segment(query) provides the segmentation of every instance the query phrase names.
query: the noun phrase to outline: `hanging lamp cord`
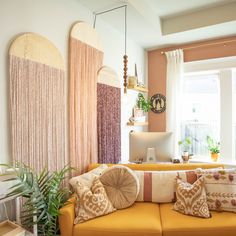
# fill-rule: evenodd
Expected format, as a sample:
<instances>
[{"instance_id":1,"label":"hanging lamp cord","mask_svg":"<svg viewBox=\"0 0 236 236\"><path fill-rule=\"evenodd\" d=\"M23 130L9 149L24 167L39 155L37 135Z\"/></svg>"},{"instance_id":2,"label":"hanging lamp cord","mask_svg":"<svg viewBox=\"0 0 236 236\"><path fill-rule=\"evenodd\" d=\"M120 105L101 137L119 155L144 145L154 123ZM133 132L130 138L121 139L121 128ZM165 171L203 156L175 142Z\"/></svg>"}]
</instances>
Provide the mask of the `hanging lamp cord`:
<instances>
[{"instance_id":1,"label":"hanging lamp cord","mask_svg":"<svg viewBox=\"0 0 236 236\"><path fill-rule=\"evenodd\" d=\"M127 5L125 5L125 18L124 23L125 21L125 54L126 56L127 46Z\"/></svg>"},{"instance_id":2,"label":"hanging lamp cord","mask_svg":"<svg viewBox=\"0 0 236 236\"><path fill-rule=\"evenodd\" d=\"M127 14L126 9L127 9L127 5L123 5L121 6L109 9L104 11L98 12L94 12L94 19L93 28L95 28L96 24L96 19L98 15L101 15L109 12L114 11L121 8L125 8L125 16ZM126 16L124 17L126 18ZM126 19L124 20L126 21Z\"/></svg>"},{"instance_id":3,"label":"hanging lamp cord","mask_svg":"<svg viewBox=\"0 0 236 236\"><path fill-rule=\"evenodd\" d=\"M124 5L117 7L103 11L99 12L94 12L94 20L93 27L95 30L96 24L97 16L100 15L113 11L117 10L118 9L123 8L125 9L124 20L124 44L124 54L123 58L124 68L123 67L124 72L123 76L124 82L123 84L124 88L124 92L126 95L127 91L127 73L128 69L127 64L128 64L127 47L127 5Z\"/></svg>"}]
</instances>

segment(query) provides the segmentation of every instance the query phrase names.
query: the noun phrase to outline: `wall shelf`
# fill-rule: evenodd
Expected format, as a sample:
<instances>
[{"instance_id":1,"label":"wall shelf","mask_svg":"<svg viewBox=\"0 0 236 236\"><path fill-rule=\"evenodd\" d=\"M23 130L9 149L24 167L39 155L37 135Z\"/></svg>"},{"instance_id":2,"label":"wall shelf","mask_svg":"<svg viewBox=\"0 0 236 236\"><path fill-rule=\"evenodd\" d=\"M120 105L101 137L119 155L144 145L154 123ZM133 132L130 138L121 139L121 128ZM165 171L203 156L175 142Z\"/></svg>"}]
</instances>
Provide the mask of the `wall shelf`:
<instances>
[{"instance_id":1,"label":"wall shelf","mask_svg":"<svg viewBox=\"0 0 236 236\"><path fill-rule=\"evenodd\" d=\"M137 85L138 86L134 86L128 85L127 88L133 90L140 92L148 92L148 89L146 87L142 87Z\"/></svg>"},{"instance_id":2,"label":"wall shelf","mask_svg":"<svg viewBox=\"0 0 236 236\"><path fill-rule=\"evenodd\" d=\"M147 126L148 124L148 122L127 122L127 125L130 126Z\"/></svg>"}]
</instances>

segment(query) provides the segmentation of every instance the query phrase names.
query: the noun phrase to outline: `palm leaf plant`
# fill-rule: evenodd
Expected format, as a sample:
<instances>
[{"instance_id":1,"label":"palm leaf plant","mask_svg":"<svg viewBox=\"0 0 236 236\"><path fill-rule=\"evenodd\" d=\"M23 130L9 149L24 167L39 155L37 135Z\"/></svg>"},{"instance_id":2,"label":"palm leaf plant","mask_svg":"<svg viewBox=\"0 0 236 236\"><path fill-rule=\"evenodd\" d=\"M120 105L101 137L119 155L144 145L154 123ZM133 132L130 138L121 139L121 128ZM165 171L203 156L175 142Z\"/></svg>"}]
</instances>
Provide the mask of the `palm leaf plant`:
<instances>
[{"instance_id":1,"label":"palm leaf plant","mask_svg":"<svg viewBox=\"0 0 236 236\"><path fill-rule=\"evenodd\" d=\"M24 164L20 163L16 163L13 165L5 165L7 164L0 165L13 170L10 172L2 175L10 175L14 174L14 176L6 181L16 180L16 184L11 187L6 197L15 196L22 196L24 200L23 207L21 214L22 224L27 228L32 228L33 225L37 224L38 234L43 235L52 236L57 234L58 230L58 222L59 210L63 205L66 201L69 194L69 189L61 185L64 179L66 174L72 170L72 167L66 166L59 171L55 171L51 172L45 167L42 172L38 174L29 167Z\"/></svg>"}]
</instances>

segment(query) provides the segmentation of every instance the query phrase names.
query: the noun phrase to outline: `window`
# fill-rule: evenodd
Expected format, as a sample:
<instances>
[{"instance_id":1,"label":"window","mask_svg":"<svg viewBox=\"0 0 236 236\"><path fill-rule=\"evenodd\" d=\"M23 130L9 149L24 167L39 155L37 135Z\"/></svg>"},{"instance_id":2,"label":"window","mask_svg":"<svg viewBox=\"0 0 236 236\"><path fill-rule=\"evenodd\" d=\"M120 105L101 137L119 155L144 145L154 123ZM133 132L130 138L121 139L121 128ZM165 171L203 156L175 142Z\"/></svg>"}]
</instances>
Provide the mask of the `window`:
<instances>
[{"instance_id":1,"label":"window","mask_svg":"<svg viewBox=\"0 0 236 236\"><path fill-rule=\"evenodd\" d=\"M220 87L219 74L215 72L209 73L196 73L186 74L184 78L183 99L181 111L181 122L180 126L181 132L181 138L182 140L190 136L192 143L190 153L191 153L197 156L206 156L210 154L207 148L207 143L206 139L208 135L214 139L218 141L220 140Z\"/></svg>"},{"instance_id":2,"label":"window","mask_svg":"<svg viewBox=\"0 0 236 236\"><path fill-rule=\"evenodd\" d=\"M181 121L179 126L181 129L181 138L191 137L193 142L190 152L194 154L196 157L203 156L206 161L206 156L210 157L207 147L206 136L209 135L216 140L220 142L220 161L227 163L236 163L236 57L228 57L224 58L221 58L184 63L184 67L185 75L184 79L183 106L181 109Z\"/></svg>"}]
</instances>

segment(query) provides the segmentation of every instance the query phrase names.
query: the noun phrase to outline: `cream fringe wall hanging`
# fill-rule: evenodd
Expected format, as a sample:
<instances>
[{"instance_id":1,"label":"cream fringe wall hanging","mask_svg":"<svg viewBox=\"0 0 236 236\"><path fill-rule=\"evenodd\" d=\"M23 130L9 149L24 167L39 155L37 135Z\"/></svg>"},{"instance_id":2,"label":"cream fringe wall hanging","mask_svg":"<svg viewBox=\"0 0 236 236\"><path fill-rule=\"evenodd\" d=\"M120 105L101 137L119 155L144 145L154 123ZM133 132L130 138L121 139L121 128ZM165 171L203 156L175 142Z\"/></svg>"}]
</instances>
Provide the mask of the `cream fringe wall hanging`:
<instances>
[{"instance_id":1,"label":"cream fringe wall hanging","mask_svg":"<svg viewBox=\"0 0 236 236\"><path fill-rule=\"evenodd\" d=\"M14 40L9 50L10 62L10 101L11 123L12 152L13 160L23 162L29 165L37 171L41 171L44 166L48 166L48 170L54 170L62 168L67 162L65 152L65 69L63 60L61 55L55 46L45 38L39 35L32 33L25 33Z\"/></svg>"},{"instance_id":2,"label":"cream fringe wall hanging","mask_svg":"<svg viewBox=\"0 0 236 236\"><path fill-rule=\"evenodd\" d=\"M106 65L100 69L98 74L97 95L97 115L98 137L98 163L118 163L121 159L121 104L121 98L120 81L115 71L108 67Z\"/></svg>"},{"instance_id":3,"label":"cream fringe wall hanging","mask_svg":"<svg viewBox=\"0 0 236 236\"><path fill-rule=\"evenodd\" d=\"M102 65L103 54L100 40L96 31L88 24L84 22L79 22L74 24L71 30L70 37L70 50L69 54L70 72L70 100L69 104L70 108L70 118L69 122L70 134L70 161L71 165L78 168L81 173L85 172L90 163L97 163L98 159L97 158L97 74Z\"/></svg>"}]
</instances>

